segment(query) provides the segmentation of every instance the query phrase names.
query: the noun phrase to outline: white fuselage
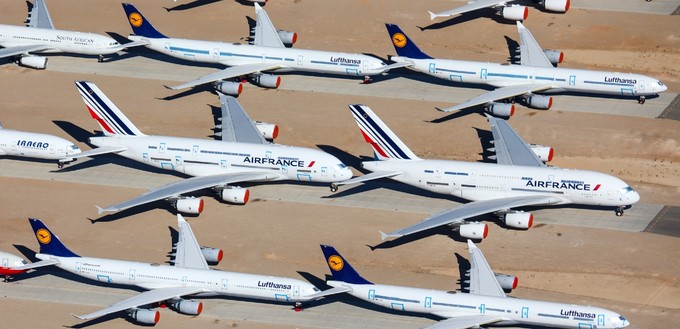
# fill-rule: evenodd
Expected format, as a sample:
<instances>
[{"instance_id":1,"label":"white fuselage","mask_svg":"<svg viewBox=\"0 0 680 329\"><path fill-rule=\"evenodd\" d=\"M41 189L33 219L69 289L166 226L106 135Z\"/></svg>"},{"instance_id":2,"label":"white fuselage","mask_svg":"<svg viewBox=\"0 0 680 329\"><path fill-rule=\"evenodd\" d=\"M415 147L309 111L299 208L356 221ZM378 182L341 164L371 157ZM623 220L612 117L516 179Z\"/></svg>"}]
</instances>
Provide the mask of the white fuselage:
<instances>
[{"instance_id":1,"label":"white fuselage","mask_svg":"<svg viewBox=\"0 0 680 329\"><path fill-rule=\"evenodd\" d=\"M122 146L128 149L118 154L129 159L163 169L172 170L194 176L203 176L236 172L264 172L278 175L277 180L295 180L311 182L332 182L352 178L351 170L330 154L313 149L273 144L251 144L166 136L110 136L90 138L90 142L97 146Z\"/></svg>"},{"instance_id":2,"label":"white fuselage","mask_svg":"<svg viewBox=\"0 0 680 329\"><path fill-rule=\"evenodd\" d=\"M397 286L374 284L351 284L339 281L327 281L329 285L335 287L347 286L353 290L349 293L358 298L380 306L400 311L432 314L446 318L464 315L483 315L500 316L504 320L493 325L535 325L565 328L621 328L628 325L628 321L617 313L602 308L504 297L493 297L464 293Z\"/></svg>"},{"instance_id":3,"label":"white fuselage","mask_svg":"<svg viewBox=\"0 0 680 329\"><path fill-rule=\"evenodd\" d=\"M206 41L172 38L147 38L135 35L130 35L129 40L145 40L151 43L146 47L170 56L196 62L217 63L228 66L233 66L260 63L280 64L281 68L274 71L282 72L297 71L356 76L373 75L383 73L382 67L386 65L381 60L367 55L336 52L286 48L268 47L244 44Z\"/></svg>"},{"instance_id":4,"label":"white fuselage","mask_svg":"<svg viewBox=\"0 0 680 329\"><path fill-rule=\"evenodd\" d=\"M35 254L40 260L55 259L59 261L58 267L82 277L101 282L115 284L136 286L149 290L161 288L184 286L203 288L203 292L193 296L215 296L222 295L273 301L286 302L307 301L306 297L320 291L309 283L294 279L288 278L211 270L184 268L161 264L154 264L117 260L86 257L61 257L45 254Z\"/></svg>"},{"instance_id":5,"label":"white fuselage","mask_svg":"<svg viewBox=\"0 0 680 329\"><path fill-rule=\"evenodd\" d=\"M34 158L56 160L80 153L82 151L71 142L65 139L55 136L44 134L5 129L0 129L0 155L5 155Z\"/></svg>"},{"instance_id":6,"label":"white fuselage","mask_svg":"<svg viewBox=\"0 0 680 329\"><path fill-rule=\"evenodd\" d=\"M49 48L35 53L42 52L46 53L53 52L59 52L92 55L100 55L111 54L121 50L120 44L110 37L92 33L39 28L8 25L0 25L0 46L5 47L10 47L36 45L44 45Z\"/></svg>"},{"instance_id":7,"label":"white fuselage","mask_svg":"<svg viewBox=\"0 0 680 329\"><path fill-rule=\"evenodd\" d=\"M442 160L387 160L363 162L363 167L371 171L398 171L403 173L391 179L434 192L453 195L468 200L475 201L517 196L530 196L541 195L552 196L562 199L561 204L572 204L607 206L624 206L639 202L639 194L618 178L594 171L565 169L553 167L534 167Z\"/></svg>"},{"instance_id":8,"label":"white fuselage","mask_svg":"<svg viewBox=\"0 0 680 329\"><path fill-rule=\"evenodd\" d=\"M499 87L532 84L550 84L552 88L541 93L573 92L578 93L600 94L626 96L644 96L657 94L666 90L666 86L658 80L650 77L638 74L599 71L563 68L550 68L468 61L437 59L415 59L403 57L390 57L397 62L407 61L415 63L410 69L442 79L459 83L484 84Z\"/></svg>"}]
</instances>

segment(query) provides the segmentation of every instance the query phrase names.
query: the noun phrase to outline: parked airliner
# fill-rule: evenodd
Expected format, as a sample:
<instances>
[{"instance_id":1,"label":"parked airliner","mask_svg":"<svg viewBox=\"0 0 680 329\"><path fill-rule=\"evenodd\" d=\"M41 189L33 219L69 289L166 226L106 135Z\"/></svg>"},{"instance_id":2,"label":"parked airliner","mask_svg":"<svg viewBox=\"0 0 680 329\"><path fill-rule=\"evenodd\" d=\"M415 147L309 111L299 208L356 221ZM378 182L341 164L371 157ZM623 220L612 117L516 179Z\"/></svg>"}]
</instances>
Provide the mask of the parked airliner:
<instances>
[{"instance_id":1,"label":"parked airliner","mask_svg":"<svg viewBox=\"0 0 680 329\"><path fill-rule=\"evenodd\" d=\"M461 236L474 239L484 239L488 231L487 223L467 222L469 218L491 213L499 214L506 226L521 229L531 228L533 221L533 213L513 210L513 208L532 206L546 206L572 204L615 207L617 216L623 215L624 209L639 201L640 195L622 180L610 175L593 171L565 169L547 166L544 162L552 160L553 152L551 147L526 144L505 120L487 115L492 130L496 163L487 163L421 159L410 150L369 107L362 105L348 105L367 143L371 144L377 161L364 161L361 166L373 173L332 184L331 191L335 191L339 185L345 185L383 178L388 178L433 192L451 195L473 201L432 216L412 226L381 235L383 240L389 237L400 237L444 225L448 225L458 229Z\"/></svg>"},{"instance_id":2,"label":"parked airliner","mask_svg":"<svg viewBox=\"0 0 680 329\"><path fill-rule=\"evenodd\" d=\"M158 168L175 171L195 177L178 181L150 191L136 198L104 208L97 207L100 214L106 211L118 211L160 200L167 200L181 213L199 214L203 208L203 200L199 198L183 197L182 194L204 189L214 189L223 201L242 205L248 201L250 193L248 189L230 185L242 182L256 182L286 180L327 183L349 179L352 175L351 170L335 157L322 151L306 148L280 145L269 142L265 137L274 137L278 129L269 124L255 123L250 119L235 98L219 94L222 108L221 140L216 140L163 136L149 136L142 133L93 82L76 81L76 85L91 115L99 124L105 136L89 138L89 142L99 147L62 160L69 161L77 158L109 153L115 153L126 158Z\"/></svg>"},{"instance_id":3,"label":"parked airliner","mask_svg":"<svg viewBox=\"0 0 680 329\"><path fill-rule=\"evenodd\" d=\"M501 16L505 19L518 21L525 20L528 15L528 7L512 2L520 2L515 0L474 0L476 1L471 1L464 5L456 8L435 13L429 12L431 21L439 17L448 17L488 8L492 8L496 10L497 14ZM558 13L566 13L570 6L570 0L541 0L542 4L545 10Z\"/></svg>"},{"instance_id":4,"label":"parked airliner","mask_svg":"<svg viewBox=\"0 0 680 329\"><path fill-rule=\"evenodd\" d=\"M469 293L379 284L374 284L360 276L352 266L332 246L320 245L333 278L327 281L328 286L350 289L349 294L364 301L398 311L432 314L445 319L425 328L451 329L478 328L489 325L530 326L542 326L564 328L624 328L630 324L626 318L615 312L597 307L507 297L504 291L514 289L517 285L517 279L513 276L494 273L480 250L468 239L470 256Z\"/></svg>"},{"instance_id":5,"label":"parked airliner","mask_svg":"<svg viewBox=\"0 0 680 329\"><path fill-rule=\"evenodd\" d=\"M4 279L5 282L8 282L11 278L15 276L37 268L56 264L56 261L41 261L33 263L29 263L24 259L20 257L10 253L0 251L0 274Z\"/></svg>"},{"instance_id":6,"label":"parked airliner","mask_svg":"<svg viewBox=\"0 0 680 329\"><path fill-rule=\"evenodd\" d=\"M156 324L160 318L160 312L145 306L160 303L170 306L179 313L191 315L200 315L203 306L202 302L185 299L183 297L202 296L227 296L295 304L318 299L331 294L347 291L346 287L321 291L311 284L300 280L272 276L219 271L208 267L207 258L212 262L218 262L222 253L220 249L200 247L188 223L178 213L178 241L175 248L175 258L172 265L86 257L79 256L66 247L52 231L39 219L28 219L40 246L40 252L35 257L46 262L52 262L61 269L82 277L103 283L135 286L147 290L133 297L124 300L97 311L83 315L73 315L81 319L88 320L119 312L125 312L133 319L142 324Z\"/></svg>"},{"instance_id":7,"label":"parked airliner","mask_svg":"<svg viewBox=\"0 0 680 329\"><path fill-rule=\"evenodd\" d=\"M0 46L4 48L0 50L0 58L14 58L18 64L37 69L46 69L48 61L47 57L32 55L32 53L63 53L93 55L98 55L99 61L103 61L103 55L113 54L127 48L146 44L146 42L135 42L122 45L110 37L92 33L60 30L55 29L46 6L44 0L36 0L33 8L29 14L27 26L0 25Z\"/></svg>"},{"instance_id":8,"label":"parked airliner","mask_svg":"<svg viewBox=\"0 0 680 329\"><path fill-rule=\"evenodd\" d=\"M668 88L657 79L638 74L563 68L554 67L552 63L558 63L562 58L561 52L552 50L544 51L538 44L531 34L521 23L517 22L520 39L521 65L513 65L432 58L420 50L410 38L395 24L385 24L398 56L389 58L397 63L408 64L407 68L439 78L459 83L484 84L496 87L496 89L452 107L439 110L446 112L455 111L483 104L486 111L496 116L509 117L514 113L514 104L498 101L518 98L530 107L538 109L549 109L552 104L552 97L538 94L568 92L607 95L616 95L624 97L637 97L640 104L644 103L645 97L659 94Z\"/></svg>"},{"instance_id":9,"label":"parked airliner","mask_svg":"<svg viewBox=\"0 0 680 329\"><path fill-rule=\"evenodd\" d=\"M78 154L82 151L71 142L63 138L51 135L45 134L5 129L0 124L0 156L3 155L52 160L58 160ZM59 161L59 167L63 166L63 162Z\"/></svg>"},{"instance_id":10,"label":"parked airliner","mask_svg":"<svg viewBox=\"0 0 680 329\"><path fill-rule=\"evenodd\" d=\"M154 28L152 24L131 4L124 3L123 6L134 34L129 36L129 40L148 42L146 47L170 56L191 61L222 64L229 67L222 70L202 77L194 81L168 88L176 90L214 82L216 90L229 95L238 95L242 90L241 81L235 78L246 77L254 84L268 88L278 88L281 80L279 76L269 74L273 72L287 72L296 71L355 76L370 76L384 73L390 69L405 66L401 63L388 65L379 59L366 55L337 52L286 48L280 34L274 27L264 10L255 2L257 25L255 29L254 44L227 43L174 38L167 37ZM287 35L295 35L288 31Z\"/></svg>"}]
</instances>

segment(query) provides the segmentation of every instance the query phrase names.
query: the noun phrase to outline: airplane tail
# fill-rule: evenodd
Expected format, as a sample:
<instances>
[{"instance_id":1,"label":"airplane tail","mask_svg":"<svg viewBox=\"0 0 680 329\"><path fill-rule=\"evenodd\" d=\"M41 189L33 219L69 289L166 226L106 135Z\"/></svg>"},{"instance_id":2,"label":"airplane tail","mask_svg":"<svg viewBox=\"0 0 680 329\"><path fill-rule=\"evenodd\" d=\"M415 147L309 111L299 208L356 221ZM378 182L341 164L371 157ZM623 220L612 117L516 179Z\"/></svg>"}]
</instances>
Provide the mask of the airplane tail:
<instances>
[{"instance_id":1,"label":"airplane tail","mask_svg":"<svg viewBox=\"0 0 680 329\"><path fill-rule=\"evenodd\" d=\"M122 3L123 7L125 11L134 34L140 36L151 38L168 38L158 31L141 13L134 5L127 3Z\"/></svg>"},{"instance_id":2,"label":"airplane tail","mask_svg":"<svg viewBox=\"0 0 680 329\"><path fill-rule=\"evenodd\" d=\"M57 235L53 234L41 220L32 218L28 218L33 229L38 242L40 246L40 253L63 257L81 257L68 249L59 239Z\"/></svg>"},{"instance_id":3,"label":"airplane tail","mask_svg":"<svg viewBox=\"0 0 680 329\"><path fill-rule=\"evenodd\" d=\"M336 250L333 246L325 245L321 245L321 248L326 260L334 280L340 281L353 284L373 284L362 277L361 277L345 259Z\"/></svg>"},{"instance_id":4,"label":"airplane tail","mask_svg":"<svg viewBox=\"0 0 680 329\"><path fill-rule=\"evenodd\" d=\"M367 143L371 144L374 150L375 156L378 160L398 159L407 160L419 159L387 126L369 107L364 105L354 104L349 107Z\"/></svg>"},{"instance_id":5,"label":"airplane tail","mask_svg":"<svg viewBox=\"0 0 680 329\"><path fill-rule=\"evenodd\" d=\"M137 136L144 136L144 134L135 127L132 123L115 105L94 83L87 81L76 81L75 83L93 119L97 121L106 136L118 135Z\"/></svg>"},{"instance_id":6,"label":"airplane tail","mask_svg":"<svg viewBox=\"0 0 680 329\"><path fill-rule=\"evenodd\" d=\"M408 38L404 32L395 24L391 24L387 23L386 26L392 42L398 56L406 57L414 59L430 59L432 58L420 50L410 38Z\"/></svg>"}]
</instances>

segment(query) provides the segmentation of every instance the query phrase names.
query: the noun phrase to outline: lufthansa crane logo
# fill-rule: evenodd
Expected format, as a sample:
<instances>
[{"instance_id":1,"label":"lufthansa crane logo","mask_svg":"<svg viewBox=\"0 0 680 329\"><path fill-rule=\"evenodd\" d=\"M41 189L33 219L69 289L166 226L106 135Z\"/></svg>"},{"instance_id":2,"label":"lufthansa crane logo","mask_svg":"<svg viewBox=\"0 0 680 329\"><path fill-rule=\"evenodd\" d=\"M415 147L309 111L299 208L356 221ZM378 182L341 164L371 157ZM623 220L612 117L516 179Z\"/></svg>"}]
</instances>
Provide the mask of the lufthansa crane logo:
<instances>
[{"instance_id":1,"label":"lufthansa crane logo","mask_svg":"<svg viewBox=\"0 0 680 329\"><path fill-rule=\"evenodd\" d=\"M143 18L142 17L139 13L135 12L134 12L129 15L129 20L130 24L134 27L139 27L141 26L143 22Z\"/></svg>"},{"instance_id":2,"label":"lufthansa crane logo","mask_svg":"<svg viewBox=\"0 0 680 329\"><path fill-rule=\"evenodd\" d=\"M328 263L331 269L335 271L340 271L344 267L344 263L341 257L337 255L333 255L328 258Z\"/></svg>"},{"instance_id":3,"label":"lufthansa crane logo","mask_svg":"<svg viewBox=\"0 0 680 329\"><path fill-rule=\"evenodd\" d=\"M36 236L38 240L41 244L48 244L51 240L51 235L49 231L47 229L41 228L36 232Z\"/></svg>"},{"instance_id":4,"label":"lufthansa crane logo","mask_svg":"<svg viewBox=\"0 0 680 329\"><path fill-rule=\"evenodd\" d=\"M407 39L405 35L401 33L396 33L392 36L392 40L394 45L399 48L403 48L406 45Z\"/></svg>"}]
</instances>

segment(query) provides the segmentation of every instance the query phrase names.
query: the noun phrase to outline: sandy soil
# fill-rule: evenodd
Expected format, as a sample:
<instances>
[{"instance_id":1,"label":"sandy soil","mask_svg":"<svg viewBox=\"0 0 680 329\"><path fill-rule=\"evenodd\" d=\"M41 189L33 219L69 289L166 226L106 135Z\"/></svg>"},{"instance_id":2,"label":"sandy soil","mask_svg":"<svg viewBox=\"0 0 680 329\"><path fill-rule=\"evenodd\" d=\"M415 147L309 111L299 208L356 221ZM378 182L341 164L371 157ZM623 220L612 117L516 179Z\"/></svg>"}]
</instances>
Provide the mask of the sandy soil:
<instances>
[{"instance_id":1,"label":"sandy soil","mask_svg":"<svg viewBox=\"0 0 680 329\"><path fill-rule=\"evenodd\" d=\"M253 202L243 207L224 205L207 197L207 212L191 221L200 243L224 248L226 261L219 269L296 277L298 269L321 277L328 272L317 247L319 243L335 244L363 273L376 282L453 290L458 275L453 252L467 256L466 246L440 234L391 249L371 251L364 245L378 243L377 230L407 226L423 217L418 214L276 202ZM522 288L514 292L515 296L596 305L612 309L628 316L637 328L658 328L680 322L680 291L678 284L680 239L657 235L540 224L526 233L490 225L492 239L480 244L493 268L499 272L519 274ZM356 156L370 154L346 108L347 103L369 104L417 154L423 157L476 161L482 157L476 129L489 129L483 116L471 115L441 124L427 122L440 116L429 102L248 88L239 100L253 119L278 123L282 129L278 143L304 146L331 145ZM643 203L680 205L680 121L521 109L512 120L513 127L528 141L553 146L556 150L555 166L596 170L616 174L641 192ZM300 39L297 47L372 53L384 57L393 52L382 23L397 22L431 56L502 62L508 57L504 36L516 38L515 26L481 18L449 26L421 31L415 26L429 24L426 9L446 8L446 1L425 2L352 0L339 2L276 0L265 6L276 27L298 31ZM86 219L97 216L93 205L134 197L140 190L29 180L0 178L0 196L3 214L0 224L0 250L15 252L12 243L35 248L36 244L25 219L29 216L43 218L73 249L92 256L162 262L169 247L167 227L176 225L173 216L161 208L113 222L93 225ZM1 121L7 127L70 137L52 121L65 121L90 131L96 129L72 83L74 79L94 80L144 133L206 137L213 122L209 105L218 106L215 95L203 93L170 101L160 99L171 94L159 82L39 71L8 65L0 66L0 92L3 102ZM526 24L543 47L566 50L565 66L637 72L658 77L676 93L680 91L680 22L676 16L650 15L574 10L563 16L532 11ZM253 9L228 0L184 11L167 12L160 7L177 4L158 0L136 4L159 29L171 36L234 42L247 34L244 15L252 16ZM70 0L49 5L56 27L101 33L112 31L125 35L130 31L119 3L88 3ZM78 323L67 314L88 308L0 299L0 313L5 325L37 326L46 320L61 326ZM6 4L0 22L20 25L25 15L24 3ZM162 322L163 327L184 327L195 324L178 315L177 320ZM42 322L26 311L40 308ZM116 326L133 327L125 321L117 321ZM206 326L210 321L193 319Z\"/></svg>"}]
</instances>

